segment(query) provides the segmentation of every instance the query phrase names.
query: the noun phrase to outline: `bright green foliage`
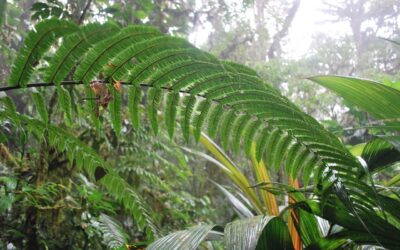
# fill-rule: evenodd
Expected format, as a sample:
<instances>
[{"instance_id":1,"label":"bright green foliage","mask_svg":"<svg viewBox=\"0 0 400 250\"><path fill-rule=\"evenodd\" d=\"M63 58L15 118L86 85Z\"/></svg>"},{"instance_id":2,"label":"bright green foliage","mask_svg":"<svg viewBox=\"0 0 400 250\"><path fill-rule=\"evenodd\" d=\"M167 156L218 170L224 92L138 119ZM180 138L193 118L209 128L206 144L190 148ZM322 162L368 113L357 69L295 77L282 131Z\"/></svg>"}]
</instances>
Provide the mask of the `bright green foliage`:
<instances>
[{"instance_id":1,"label":"bright green foliage","mask_svg":"<svg viewBox=\"0 0 400 250\"><path fill-rule=\"evenodd\" d=\"M10 84L14 86L25 86L29 81L31 76L34 72L34 66L56 40L59 37L65 36L77 31L77 27L74 23L63 20L51 19L41 22L35 26L35 31L30 32L27 38L26 38L23 46L19 52L19 55L15 61L9 80Z\"/></svg>"},{"instance_id":2,"label":"bright green foliage","mask_svg":"<svg viewBox=\"0 0 400 250\"><path fill-rule=\"evenodd\" d=\"M337 93L347 101L355 105L368 112L376 118L379 119L383 119L384 122L398 130L400 125L398 120L400 116L400 109L398 108L400 104L400 91L394 88L389 87L374 81L355 78L334 76L317 76L309 78L309 79Z\"/></svg>"},{"instance_id":3,"label":"bright green foliage","mask_svg":"<svg viewBox=\"0 0 400 250\"><path fill-rule=\"evenodd\" d=\"M48 114L45 100L44 99L43 95L37 92L33 92L32 94L32 98L36 108L37 113L38 113L42 120L46 123L48 123Z\"/></svg>"},{"instance_id":4,"label":"bright green foliage","mask_svg":"<svg viewBox=\"0 0 400 250\"><path fill-rule=\"evenodd\" d=\"M111 93L112 99L109 104L110 118L114 130L117 136L121 135L122 123L122 97L120 92L116 90L113 86L109 85L109 90Z\"/></svg>"},{"instance_id":5,"label":"bright green foliage","mask_svg":"<svg viewBox=\"0 0 400 250\"><path fill-rule=\"evenodd\" d=\"M84 84L87 101L88 111L96 128L100 127L97 98L89 87L90 83L105 84L119 80L125 86L122 91L122 96L126 89L129 94L128 106L134 129L138 128L142 88L147 87L146 108L151 129L157 134L159 127L159 112L164 104L164 95L167 95L166 102L167 114L171 115L166 121L169 134L173 136L175 123L173 121L178 108L182 111L182 131L186 140L190 139L189 131L192 125L195 129L197 138L205 122L210 136L220 138L226 147L234 149L243 141L245 153L249 154L253 141L257 144L256 158L259 162L263 158L269 167L277 170L285 165L291 178L302 176L305 183L312 177L314 181L314 193L321 197L335 197L351 216L360 220L359 213L366 211L371 215L384 218L376 209L381 202L368 197L373 197L374 191L367 183L356 181L362 168L359 162L343 145L336 137L324 129L316 120L305 114L275 89L266 83L251 69L234 63L221 61L210 55L192 46L183 40L166 36L154 28L145 26L129 26L120 30L115 29L105 37L99 36L97 40L79 47L79 52L71 50L72 41L67 38L76 28L74 24L65 21L50 20L37 24L36 32L29 33L20 56L16 59L10 79L12 85L26 86L34 70L33 66L38 62L57 37L62 37L68 48L58 51L54 70L59 72L47 72L48 79L56 79L56 83L71 84L70 82L62 82L64 76L73 75L75 80L74 84ZM112 87L108 92L113 97L109 106L111 122L116 133L120 135L122 123L121 113L123 98ZM131 206L132 193L125 191L126 184L115 181L116 175L110 174L101 179L114 184L109 190L115 195L120 195L120 200L127 206ZM392 108L386 111L398 118L397 105L399 95L383 91L389 97ZM37 99L37 107L43 121L47 122L43 107L43 100ZM85 154L79 153L79 161L86 162ZM138 220L139 224L144 224L145 219ZM135 212L141 208L132 206ZM70 29L59 29L63 25Z\"/></svg>"},{"instance_id":6,"label":"bright green foliage","mask_svg":"<svg viewBox=\"0 0 400 250\"><path fill-rule=\"evenodd\" d=\"M50 83L60 84L62 80L66 78L70 70L74 67L76 62L80 60L88 49L89 48L98 41L107 38L109 34L114 32L118 30L118 28L115 24L107 23L103 25L96 23L92 23L94 24L89 24L83 27L77 32L65 37L65 40L60 47L50 62L48 67L46 73L44 80Z\"/></svg>"},{"instance_id":7,"label":"bright green foliage","mask_svg":"<svg viewBox=\"0 0 400 250\"><path fill-rule=\"evenodd\" d=\"M139 129L140 121L140 104L142 97L141 87L134 86L129 89L128 106L129 111L131 120L133 127L137 130Z\"/></svg>"},{"instance_id":8,"label":"bright green foliage","mask_svg":"<svg viewBox=\"0 0 400 250\"><path fill-rule=\"evenodd\" d=\"M66 119L66 123L68 124L72 124L72 108L71 97L68 91L64 87L60 86L58 86L57 89L57 93L59 98L59 102L58 103L60 108L63 113L64 111L64 116Z\"/></svg>"}]
</instances>

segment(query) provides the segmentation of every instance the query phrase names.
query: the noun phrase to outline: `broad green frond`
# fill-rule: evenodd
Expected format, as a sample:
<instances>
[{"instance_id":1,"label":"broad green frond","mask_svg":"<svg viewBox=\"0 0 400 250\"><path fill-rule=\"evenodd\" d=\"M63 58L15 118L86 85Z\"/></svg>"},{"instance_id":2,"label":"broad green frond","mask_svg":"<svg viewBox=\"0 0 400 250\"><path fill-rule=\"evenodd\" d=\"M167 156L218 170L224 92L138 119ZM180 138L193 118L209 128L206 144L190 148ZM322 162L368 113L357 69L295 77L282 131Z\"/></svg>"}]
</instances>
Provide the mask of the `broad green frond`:
<instances>
[{"instance_id":1,"label":"broad green frond","mask_svg":"<svg viewBox=\"0 0 400 250\"><path fill-rule=\"evenodd\" d=\"M197 226L190 228L186 230L175 232L157 240L151 244L146 248L149 250L173 250L182 249L193 250L197 249L199 245L203 242L212 231L216 227L213 225L200 225L202 226Z\"/></svg>"},{"instance_id":2,"label":"broad green frond","mask_svg":"<svg viewBox=\"0 0 400 250\"><path fill-rule=\"evenodd\" d=\"M112 98L109 104L110 117L112 125L113 128L117 136L120 136L122 128L122 97L121 93L117 90L111 85L110 84L109 88Z\"/></svg>"},{"instance_id":3,"label":"broad green frond","mask_svg":"<svg viewBox=\"0 0 400 250\"><path fill-rule=\"evenodd\" d=\"M168 134L171 139L174 137L174 133L176 125L177 106L180 98L179 97L179 93L177 92L171 92L167 94L165 112L165 123L168 133Z\"/></svg>"},{"instance_id":4,"label":"broad green frond","mask_svg":"<svg viewBox=\"0 0 400 250\"><path fill-rule=\"evenodd\" d=\"M128 26L116 34L96 44L89 50L82 61L77 68L75 72L74 79L82 81L87 84L88 83L105 67L113 67L113 65L106 65L111 62L112 57L117 54L128 46L132 44L137 43L144 40L147 40L153 37L162 35L157 29L151 27L139 26Z\"/></svg>"},{"instance_id":5,"label":"broad green frond","mask_svg":"<svg viewBox=\"0 0 400 250\"><path fill-rule=\"evenodd\" d=\"M72 108L71 97L69 93L65 88L61 86L57 86L57 93L59 100L58 104L62 112L64 112L64 116L67 124L72 124Z\"/></svg>"},{"instance_id":6,"label":"broad green frond","mask_svg":"<svg viewBox=\"0 0 400 250\"><path fill-rule=\"evenodd\" d=\"M36 110L39 115L44 122L47 123L49 122L48 117L47 107L46 102L42 94L38 92L33 92L32 94L32 98L35 105Z\"/></svg>"},{"instance_id":7,"label":"broad green frond","mask_svg":"<svg viewBox=\"0 0 400 250\"><path fill-rule=\"evenodd\" d=\"M128 239L128 235L125 233L123 228L118 221L117 221L111 217L106 215L107 214L100 214L99 221L99 227L103 237L103 242L111 249L116 249L122 247L126 244L127 244Z\"/></svg>"},{"instance_id":8,"label":"broad green frond","mask_svg":"<svg viewBox=\"0 0 400 250\"><path fill-rule=\"evenodd\" d=\"M44 79L46 82L58 84L66 78L68 74L81 59L83 57L90 47L106 38L111 34L117 31L118 27L114 24L108 23L102 25L98 23L92 23L81 28L81 30L70 35L66 36L61 46L57 50L56 54L53 56L45 73L45 77Z\"/></svg>"},{"instance_id":9,"label":"broad green frond","mask_svg":"<svg viewBox=\"0 0 400 250\"><path fill-rule=\"evenodd\" d=\"M192 114L196 104L197 99L196 98L194 95L189 95L191 96L187 96L184 100L185 109L182 110L182 118L181 122L182 126L181 127L183 135L184 138L187 143L189 142L190 130L191 120Z\"/></svg>"},{"instance_id":10,"label":"broad green frond","mask_svg":"<svg viewBox=\"0 0 400 250\"><path fill-rule=\"evenodd\" d=\"M132 124L134 129L137 131L139 129L140 121L140 103L142 99L142 92L140 87L136 86L131 86L129 89L128 107Z\"/></svg>"},{"instance_id":11,"label":"broad green frond","mask_svg":"<svg viewBox=\"0 0 400 250\"><path fill-rule=\"evenodd\" d=\"M201 134L202 129L210 109L212 103L209 99L205 99L198 104L196 110L198 113L198 114L194 119L195 126L194 135L196 142L198 142Z\"/></svg>"},{"instance_id":12,"label":"broad green frond","mask_svg":"<svg viewBox=\"0 0 400 250\"><path fill-rule=\"evenodd\" d=\"M173 37L155 37L155 38L136 43L123 50L117 55L113 59L110 64L112 65L104 70L105 77L111 77L117 79L123 79L126 74L137 64L158 53L171 49L181 49L186 47L189 48L194 47L185 40Z\"/></svg>"},{"instance_id":13,"label":"broad green frond","mask_svg":"<svg viewBox=\"0 0 400 250\"><path fill-rule=\"evenodd\" d=\"M400 111L398 108L400 104L400 91L396 89L373 81L355 78L336 76L314 76L309 79L337 93L347 101L352 104L357 106L370 113L376 118L386 120L387 124L393 123L399 131L400 127L399 123Z\"/></svg>"},{"instance_id":14,"label":"broad green frond","mask_svg":"<svg viewBox=\"0 0 400 250\"><path fill-rule=\"evenodd\" d=\"M157 135L159 129L158 122L158 111L161 101L162 96L162 92L161 89L157 88L149 88L147 95L147 99L148 103L147 109L149 118L150 125L152 129L153 133Z\"/></svg>"},{"instance_id":15,"label":"broad green frond","mask_svg":"<svg viewBox=\"0 0 400 250\"><path fill-rule=\"evenodd\" d=\"M77 31L77 26L72 22L64 20L50 19L41 22L36 25L33 31L29 33L25 40L23 45L18 54L19 54L13 65L9 80L9 83L13 86L25 86L29 81L31 76L34 71L34 67L51 45L55 42L57 38L64 36Z\"/></svg>"}]
</instances>

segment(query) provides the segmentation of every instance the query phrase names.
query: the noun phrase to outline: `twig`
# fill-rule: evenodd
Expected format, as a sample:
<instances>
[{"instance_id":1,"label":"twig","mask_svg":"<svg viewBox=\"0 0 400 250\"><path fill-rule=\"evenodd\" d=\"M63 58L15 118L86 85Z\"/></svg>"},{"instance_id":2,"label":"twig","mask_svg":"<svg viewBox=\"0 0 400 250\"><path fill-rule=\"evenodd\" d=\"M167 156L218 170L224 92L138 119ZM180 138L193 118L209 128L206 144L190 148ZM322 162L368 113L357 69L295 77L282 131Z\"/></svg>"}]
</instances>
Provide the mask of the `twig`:
<instances>
[{"instance_id":1,"label":"twig","mask_svg":"<svg viewBox=\"0 0 400 250\"><path fill-rule=\"evenodd\" d=\"M91 4L92 0L88 0L88 1L84 9L83 10L81 15L78 21L78 24L82 24L84 20L86 14Z\"/></svg>"}]
</instances>

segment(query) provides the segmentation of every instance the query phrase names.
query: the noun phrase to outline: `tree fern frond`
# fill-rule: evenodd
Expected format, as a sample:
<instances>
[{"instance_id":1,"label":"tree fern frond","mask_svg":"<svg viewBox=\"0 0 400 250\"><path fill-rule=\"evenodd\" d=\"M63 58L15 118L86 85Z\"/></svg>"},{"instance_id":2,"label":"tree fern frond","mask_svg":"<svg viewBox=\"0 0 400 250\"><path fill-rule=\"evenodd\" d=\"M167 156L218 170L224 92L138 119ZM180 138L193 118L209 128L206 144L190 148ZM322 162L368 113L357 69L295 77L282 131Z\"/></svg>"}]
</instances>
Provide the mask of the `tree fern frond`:
<instances>
[{"instance_id":1,"label":"tree fern frond","mask_svg":"<svg viewBox=\"0 0 400 250\"><path fill-rule=\"evenodd\" d=\"M95 128L99 131L101 127L100 124L98 106L96 102L97 100L97 98L88 84L84 88L85 97L87 98L85 101L85 106L86 112L89 116Z\"/></svg>"},{"instance_id":2,"label":"tree fern frond","mask_svg":"<svg viewBox=\"0 0 400 250\"><path fill-rule=\"evenodd\" d=\"M231 129L237 117L238 117L235 111L231 109L223 115L221 123L220 135L221 139L221 144L224 149L227 149L228 147L231 131Z\"/></svg>"},{"instance_id":3,"label":"tree fern frond","mask_svg":"<svg viewBox=\"0 0 400 250\"><path fill-rule=\"evenodd\" d=\"M223 66L231 71L238 73L241 73L256 77L260 77L259 76L256 71L248 67L238 63L231 61L222 61Z\"/></svg>"},{"instance_id":4,"label":"tree fern frond","mask_svg":"<svg viewBox=\"0 0 400 250\"><path fill-rule=\"evenodd\" d=\"M39 115L44 122L47 123L49 122L48 117L47 107L46 102L42 94L36 91L32 93L32 98L35 105L36 110Z\"/></svg>"},{"instance_id":5,"label":"tree fern frond","mask_svg":"<svg viewBox=\"0 0 400 250\"><path fill-rule=\"evenodd\" d=\"M69 93L65 88L61 86L57 86L57 93L59 100L58 104L62 112L64 112L64 116L66 119L67 124L71 124L72 122L72 108L71 97Z\"/></svg>"},{"instance_id":6,"label":"tree fern frond","mask_svg":"<svg viewBox=\"0 0 400 250\"><path fill-rule=\"evenodd\" d=\"M76 32L66 37L60 47L52 58L46 71L44 80L47 82L58 84L67 77L68 74L84 55L90 47L106 38L111 34L116 32L119 29L117 25L110 23L103 24L95 23L94 23L83 26L79 32Z\"/></svg>"},{"instance_id":7,"label":"tree fern frond","mask_svg":"<svg viewBox=\"0 0 400 250\"><path fill-rule=\"evenodd\" d=\"M162 36L160 37L156 37L152 39L143 41L132 45L122 51L112 59L111 63L112 67L107 67L104 72L105 76L117 79L121 79L137 64L158 53L162 52L166 50L172 49L193 48L193 46L185 40L183 39L172 37L166 37Z\"/></svg>"},{"instance_id":8,"label":"tree fern frond","mask_svg":"<svg viewBox=\"0 0 400 250\"><path fill-rule=\"evenodd\" d=\"M223 106L218 104L212 105L209 116L208 121L208 135L210 135L210 137L215 137L217 134L218 130L218 126L220 119L219 119L221 114L223 113Z\"/></svg>"},{"instance_id":9,"label":"tree fern frond","mask_svg":"<svg viewBox=\"0 0 400 250\"><path fill-rule=\"evenodd\" d=\"M173 62L190 59L197 60L207 60L209 55L195 48L186 48L182 49L169 49L155 55L149 58L145 61L138 64L131 70L129 75L127 79L128 82L133 83L142 82L149 78L153 74L158 70L168 66ZM180 90L178 87L176 90Z\"/></svg>"},{"instance_id":10,"label":"tree fern frond","mask_svg":"<svg viewBox=\"0 0 400 250\"><path fill-rule=\"evenodd\" d=\"M150 125L152 129L153 133L157 135L159 129L158 122L158 111L161 101L162 96L162 92L161 89L157 88L149 88L148 92L147 93L147 98L148 104L147 108Z\"/></svg>"},{"instance_id":11,"label":"tree fern frond","mask_svg":"<svg viewBox=\"0 0 400 250\"><path fill-rule=\"evenodd\" d=\"M167 95L165 110L165 124L170 138L173 139L174 135L176 121L177 109L178 103L180 98L178 92L169 92Z\"/></svg>"},{"instance_id":12,"label":"tree fern frond","mask_svg":"<svg viewBox=\"0 0 400 250\"><path fill-rule=\"evenodd\" d=\"M87 84L93 79L93 77L102 70L104 66L108 64L115 54L121 51L131 44L146 40L156 36L160 36L162 34L156 29L151 27L139 26L128 26L116 34L96 44L89 50L82 61L77 68L74 75L74 79L82 81ZM109 65L109 67L113 67L113 65Z\"/></svg>"},{"instance_id":13,"label":"tree fern frond","mask_svg":"<svg viewBox=\"0 0 400 250\"><path fill-rule=\"evenodd\" d=\"M140 103L142 99L142 92L140 87L138 86L131 86L129 89L128 109L129 109L130 116L133 127L136 131L139 129L140 121Z\"/></svg>"},{"instance_id":14,"label":"tree fern frond","mask_svg":"<svg viewBox=\"0 0 400 250\"><path fill-rule=\"evenodd\" d=\"M272 140L277 139L277 135L279 132L278 128L271 131L270 128L266 127L259 133L259 134L256 146L256 158L258 162L260 162L266 149L269 144L270 141L275 142ZM268 163L267 161L267 166L271 167Z\"/></svg>"},{"instance_id":15,"label":"tree fern frond","mask_svg":"<svg viewBox=\"0 0 400 250\"><path fill-rule=\"evenodd\" d=\"M177 80L186 75L190 72L191 75L195 72L199 72L202 70L206 70L209 72L213 72L215 73L220 72L223 68L219 65L215 63L214 58L210 57L208 61L204 60L203 61L197 60L191 58L189 59L176 61L167 66L160 69L152 75L149 84L156 87L167 86L171 85L167 83L177 82Z\"/></svg>"},{"instance_id":16,"label":"tree fern frond","mask_svg":"<svg viewBox=\"0 0 400 250\"><path fill-rule=\"evenodd\" d=\"M182 111L182 124L181 128L182 132L184 138L187 143L189 142L190 131L190 127L192 115L194 109L197 101L196 96L192 95L188 95L184 100L184 103L185 107Z\"/></svg>"},{"instance_id":17,"label":"tree fern frond","mask_svg":"<svg viewBox=\"0 0 400 250\"><path fill-rule=\"evenodd\" d=\"M195 126L194 127L194 133L195 141L198 142L200 138L201 132L203 128L204 123L206 119L212 104L212 103L209 99L205 99L198 104L200 105L197 105L196 109L199 113L194 119Z\"/></svg>"},{"instance_id":18,"label":"tree fern frond","mask_svg":"<svg viewBox=\"0 0 400 250\"><path fill-rule=\"evenodd\" d=\"M237 153L239 150L241 139L244 129L246 126L250 121L250 117L246 115L240 115L235 121L232 126L232 130L231 134L232 140L232 150Z\"/></svg>"},{"instance_id":19,"label":"tree fern frond","mask_svg":"<svg viewBox=\"0 0 400 250\"><path fill-rule=\"evenodd\" d=\"M244 145L244 150L247 155L250 155L251 147L256 134L258 129L259 129L262 124L262 122L261 121L257 119L253 119L246 127L245 130L244 135L243 137L245 138ZM261 160L261 156L259 156L260 158Z\"/></svg>"},{"instance_id":20,"label":"tree fern frond","mask_svg":"<svg viewBox=\"0 0 400 250\"><path fill-rule=\"evenodd\" d=\"M35 26L34 31L30 32L26 38L22 47L19 52L19 55L14 62L10 76L9 81L12 86L18 85L19 86L26 86L34 70L34 66L41 58L51 45L55 42L57 38L77 31L77 25L70 21L54 19L49 19L39 23Z\"/></svg>"},{"instance_id":21,"label":"tree fern frond","mask_svg":"<svg viewBox=\"0 0 400 250\"><path fill-rule=\"evenodd\" d=\"M112 124L112 126L118 138L118 136L120 136L122 128L122 95L114 86L110 85L109 87L109 91L111 94L112 98L109 104L110 119Z\"/></svg>"}]
</instances>

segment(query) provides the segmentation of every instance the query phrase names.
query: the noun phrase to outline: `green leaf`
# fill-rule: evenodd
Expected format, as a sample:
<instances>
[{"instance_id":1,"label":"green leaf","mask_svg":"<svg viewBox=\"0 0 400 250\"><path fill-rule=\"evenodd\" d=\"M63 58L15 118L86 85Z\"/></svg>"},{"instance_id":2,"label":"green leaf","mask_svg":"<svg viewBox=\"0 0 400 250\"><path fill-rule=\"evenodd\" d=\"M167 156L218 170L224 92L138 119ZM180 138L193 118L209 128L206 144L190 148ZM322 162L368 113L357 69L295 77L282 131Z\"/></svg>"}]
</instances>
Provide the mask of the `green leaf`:
<instances>
[{"instance_id":1,"label":"green leaf","mask_svg":"<svg viewBox=\"0 0 400 250\"><path fill-rule=\"evenodd\" d=\"M179 101L179 93L177 92L169 92L167 95L165 111L165 124L170 138L172 139L174 136L174 134L176 123L177 108Z\"/></svg>"},{"instance_id":2,"label":"green leaf","mask_svg":"<svg viewBox=\"0 0 400 250\"><path fill-rule=\"evenodd\" d=\"M190 95L185 98L184 103L185 109L183 109L183 112L182 117L183 115L182 124L182 130L183 136L185 140L187 143L189 142L190 130L191 119L193 111L194 108L197 100L195 96L194 95Z\"/></svg>"},{"instance_id":3,"label":"green leaf","mask_svg":"<svg viewBox=\"0 0 400 250\"><path fill-rule=\"evenodd\" d=\"M193 250L197 249L200 244L211 234L212 234L212 230L217 226L213 225L201 225L190 228L186 230L175 232L157 240L151 244L146 248L149 250L157 250L161 249L168 250L182 249Z\"/></svg>"},{"instance_id":4,"label":"green leaf","mask_svg":"<svg viewBox=\"0 0 400 250\"><path fill-rule=\"evenodd\" d=\"M99 218L99 228L102 233L103 238L103 242L111 249L113 249L121 247L127 244L129 238L127 234L124 230L122 226L118 221L107 215L102 213Z\"/></svg>"},{"instance_id":5,"label":"green leaf","mask_svg":"<svg viewBox=\"0 0 400 250\"><path fill-rule=\"evenodd\" d=\"M111 119L112 126L118 138L118 136L120 136L122 128L122 97L121 92L117 91L110 83L109 90L112 96L112 98L109 104L110 119Z\"/></svg>"},{"instance_id":6,"label":"green leaf","mask_svg":"<svg viewBox=\"0 0 400 250\"><path fill-rule=\"evenodd\" d=\"M64 116L66 119L66 123L70 125L73 121L72 120L72 108L71 97L68 90L61 86L57 86L57 92L59 99L58 103L60 108L63 113L64 111Z\"/></svg>"},{"instance_id":7,"label":"green leaf","mask_svg":"<svg viewBox=\"0 0 400 250\"><path fill-rule=\"evenodd\" d=\"M77 31L77 25L74 23L69 21L56 19L49 19L38 23L35 27L34 31L28 33L28 35L25 40L12 67L12 70L10 76L9 81L12 86L26 86L31 76L34 72L35 65L49 48L56 40L57 38Z\"/></svg>"},{"instance_id":8,"label":"green leaf","mask_svg":"<svg viewBox=\"0 0 400 250\"><path fill-rule=\"evenodd\" d=\"M147 98L148 104L147 108L150 125L155 135L157 135L159 130L158 123L158 109L160 105L161 101L162 93L161 89L150 87L147 93Z\"/></svg>"},{"instance_id":9,"label":"green leaf","mask_svg":"<svg viewBox=\"0 0 400 250\"><path fill-rule=\"evenodd\" d=\"M136 131L138 131L140 124L140 105L142 98L142 94L140 86L132 86L129 88L128 107L129 111L131 120L133 127Z\"/></svg>"},{"instance_id":10,"label":"green leaf","mask_svg":"<svg viewBox=\"0 0 400 250\"><path fill-rule=\"evenodd\" d=\"M206 99L202 101L201 101L197 107L196 109L199 113L194 120L195 120L195 126L194 133L195 141L198 142L200 138L204 123L206 121L207 115L208 114L211 107L212 102L210 100Z\"/></svg>"},{"instance_id":11,"label":"green leaf","mask_svg":"<svg viewBox=\"0 0 400 250\"><path fill-rule=\"evenodd\" d=\"M49 63L49 67L45 70L45 81L51 83L60 84L60 82L66 78L68 74L81 59L90 48L97 43L109 37L110 33L114 33L118 30L117 26L111 23L107 23L102 25L98 23L94 23L83 26L79 31L65 37L65 39L52 58Z\"/></svg>"},{"instance_id":12,"label":"green leaf","mask_svg":"<svg viewBox=\"0 0 400 250\"><path fill-rule=\"evenodd\" d=\"M355 78L335 76L317 76L309 78L309 79L335 92L345 99L347 102L351 103L368 112L376 118L388 120L386 124L394 123L398 130L400 127L399 123L400 111L399 107L400 103L400 91L398 90L373 81Z\"/></svg>"},{"instance_id":13,"label":"green leaf","mask_svg":"<svg viewBox=\"0 0 400 250\"><path fill-rule=\"evenodd\" d=\"M233 250L240 250L244 249L249 250L254 250L257 246L264 229L268 222L272 218L265 216L255 216L250 218L236 221L229 223L225 226L224 234L225 248Z\"/></svg>"},{"instance_id":14,"label":"green leaf","mask_svg":"<svg viewBox=\"0 0 400 250\"><path fill-rule=\"evenodd\" d=\"M288 228L285 222L280 217L276 217L271 219L265 227L260 236L257 245L257 250L279 250L283 249L290 250L294 249Z\"/></svg>"},{"instance_id":15,"label":"green leaf","mask_svg":"<svg viewBox=\"0 0 400 250\"><path fill-rule=\"evenodd\" d=\"M41 118L46 124L50 121L48 119L48 114L46 106L47 106L44 98L42 94L38 92L34 92L33 91L32 96L35 106L37 112Z\"/></svg>"}]
</instances>

